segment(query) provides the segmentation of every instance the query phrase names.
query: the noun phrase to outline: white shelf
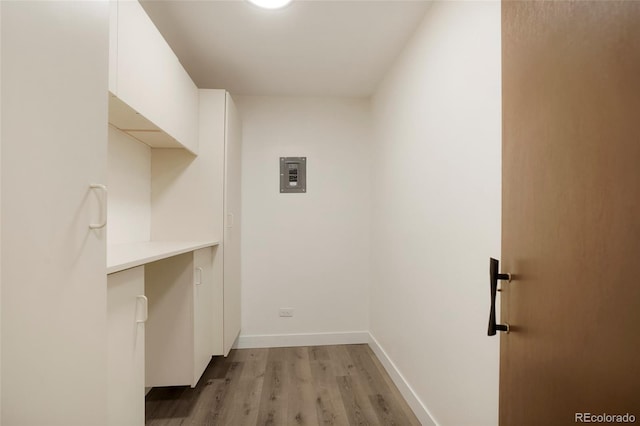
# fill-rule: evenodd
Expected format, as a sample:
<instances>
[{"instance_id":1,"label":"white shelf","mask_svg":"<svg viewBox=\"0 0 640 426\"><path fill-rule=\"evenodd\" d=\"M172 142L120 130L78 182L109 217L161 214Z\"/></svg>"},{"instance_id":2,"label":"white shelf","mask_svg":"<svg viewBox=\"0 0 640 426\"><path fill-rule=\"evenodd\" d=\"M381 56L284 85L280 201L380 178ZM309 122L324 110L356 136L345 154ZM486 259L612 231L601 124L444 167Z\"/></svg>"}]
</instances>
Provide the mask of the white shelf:
<instances>
[{"instance_id":1,"label":"white shelf","mask_svg":"<svg viewBox=\"0 0 640 426\"><path fill-rule=\"evenodd\" d=\"M219 241L210 240L208 241L192 241L188 242L166 241L153 241L123 244L111 245L107 247L107 274L111 274L139 266L159 260L204 248L218 245Z\"/></svg>"}]
</instances>

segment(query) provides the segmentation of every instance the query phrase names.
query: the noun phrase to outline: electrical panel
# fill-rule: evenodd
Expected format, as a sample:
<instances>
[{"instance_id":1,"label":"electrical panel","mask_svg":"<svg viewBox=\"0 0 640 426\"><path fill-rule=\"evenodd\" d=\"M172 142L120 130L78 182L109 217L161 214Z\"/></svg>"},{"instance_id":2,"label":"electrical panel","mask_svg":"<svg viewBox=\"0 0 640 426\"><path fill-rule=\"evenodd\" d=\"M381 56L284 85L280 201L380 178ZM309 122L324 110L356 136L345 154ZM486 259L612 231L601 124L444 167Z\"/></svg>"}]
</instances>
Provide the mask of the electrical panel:
<instances>
[{"instance_id":1,"label":"electrical panel","mask_svg":"<svg viewBox=\"0 0 640 426\"><path fill-rule=\"evenodd\" d=\"M280 157L280 193L306 193L306 157Z\"/></svg>"}]
</instances>

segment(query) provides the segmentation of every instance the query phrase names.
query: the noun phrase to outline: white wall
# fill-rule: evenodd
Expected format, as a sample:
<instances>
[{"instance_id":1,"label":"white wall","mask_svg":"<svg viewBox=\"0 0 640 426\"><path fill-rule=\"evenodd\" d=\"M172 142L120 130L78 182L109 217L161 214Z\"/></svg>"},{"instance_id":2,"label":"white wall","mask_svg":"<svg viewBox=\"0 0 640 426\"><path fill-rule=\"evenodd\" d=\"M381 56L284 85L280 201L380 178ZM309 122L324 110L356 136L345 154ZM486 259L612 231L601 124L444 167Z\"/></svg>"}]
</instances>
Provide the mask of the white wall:
<instances>
[{"instance_id":1,"label":"white wall","mask_svg":"<svg viewBox=\"0 0 640 426\"><path fill-rule=\"evenodd\" d=\"M107 183L109 192L108 207L107 244L116 244L150 240L151 189L151 150L149 146L132 138L126 134L109 125L108 157L107 164Z\"/></svg>"},{"instance_id":2,"label":"white wall","mask_svg":"<svg viewBox=\"0 0 640 426\"><path fill-rule=\"evenodd\" d=\"M370 114L369 101L358 99L263 97L234 97L243 121L242 172L242 328L240 342L251 346L287 344L293 340L270 338L261 340L251 336L321 333L360 332L368 330L370 243ZM279 194L279 156L303 156L307 158L307 194ZM279 318L278 308L295 308L295 315L291 318ZM326 342L337 339L337 335L329 335Z\"/></svg>"},{"instance_id":3,"label":"white wall","mask_svg":"<svg viewBox=\"0 0 640 426\"><path fill-rule=\"evenodd\" d=\"M497 425L499 350L497 337L486 337L489 305L488 258L500 256L501 214L501 71L500 2L434 2L420 27L373 98L373 120L376 139L373 160L374 179L372 231L373 265L371 296L371 332L437 424L457 426Z\"/></svg>"}]
</instances>

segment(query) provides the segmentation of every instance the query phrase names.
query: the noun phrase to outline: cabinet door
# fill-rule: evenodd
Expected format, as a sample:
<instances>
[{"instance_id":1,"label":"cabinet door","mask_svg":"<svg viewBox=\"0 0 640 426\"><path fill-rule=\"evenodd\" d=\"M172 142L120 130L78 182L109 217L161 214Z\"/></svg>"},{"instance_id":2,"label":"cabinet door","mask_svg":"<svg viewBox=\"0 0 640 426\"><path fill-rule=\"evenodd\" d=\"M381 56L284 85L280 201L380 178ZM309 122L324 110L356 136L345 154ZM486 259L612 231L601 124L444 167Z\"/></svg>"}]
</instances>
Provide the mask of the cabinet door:
<instances>
[{"instance_id":1,"label":"cabinet door","mask_svg":"<svg viewBox=\"0 0 640 426\"><path fill-rule=\"evenodd\" d=\"M119 1L117 7L117 58L111 58L116 61L116 81L112 83L116 90L116 96L179 142L192 152L197 154L198 146L197 122L198 118L198 93L197 88L173 52L142 7L137 1Z\"/></svg>"},{"instance_id":2,"label":"cabinet door","mask_svg":"<svg viewBox=\"0 0 640 426\"><path fill-rule=\"evenodd\" d=\"M117 29L118 9L118 1L110 0L109 5L110 16L109 19L109 74L108 87L109 91L116 95L117 92L117 57L118 49L117 51L118 37Z\"/></svg>"},{"instance_id":3,"label":"cabinet door","mask_svg":"<svg viewBox=\"0 0 640 426\"><path fill-rule=\"evenodd\" d=\"M1 208L2 248L2 425L97 426L106 424L107 369L106 322L106 229L90 230L89 224L101 221L106 200L102 191L91 191L89 185L106 181L108 49L109 2L6 2L2 1L2 96L2 201Z\"/></svg>"},{"instance_id":4,"label":"cabinet door","mask_svg":"<svg viewBox=\"0 0 640 426\"><path fill-rule=\"evenodd\" d=\"M108 334L107 338L108 354L108 391L107 395L108 421L108 426L142 426L145 421L145 402L144 398L145 376L145 344L144 331L147 307L144 296L144 266L109 275L107 281L107 314Z\"/></svg>"},{"instance_id":5,"label":"cabinet door","mask_svg":"<svg viewBox=\"0 0 640 426\"><path fill-rule=\"evenodd\" d=\"M193 294L194 314L193 323L194 331L194 375L192 386L196 385L199 379L209 363L213 354L213 329L214 325L211 319L211 313L214 308L213 306L214 298L213 265L212 248L209 247L194 251L194 290Z\"/></svg>"},{"instance_id":6,"label":"cabinet door","mask_svg":"<svg viewBox=\"0 0 640 426\"><path fill-rule=\"evenodd\" d=\"M227 92L226 113L225 168L225 179L224 202L225 214L224 245L224 356L228 354L240 331L241 313L240 309L241 289L240 259L241 213L241 150L242 130L239 116L232 98Z\"/></svg>"},{"instance_id":7,"label":"cabinet door","mask_svg":"<svg viewBox=\"0 0 640 426\"><path fill-rule=\"evenodd\" d=\"M145 331L145 363L146 377L145 382L147 387L192 385L194 368L193 303L194 272L193 253L189 252L145 265L145 293L149 301L149 316Z\"/></svg>"}]
</instances>

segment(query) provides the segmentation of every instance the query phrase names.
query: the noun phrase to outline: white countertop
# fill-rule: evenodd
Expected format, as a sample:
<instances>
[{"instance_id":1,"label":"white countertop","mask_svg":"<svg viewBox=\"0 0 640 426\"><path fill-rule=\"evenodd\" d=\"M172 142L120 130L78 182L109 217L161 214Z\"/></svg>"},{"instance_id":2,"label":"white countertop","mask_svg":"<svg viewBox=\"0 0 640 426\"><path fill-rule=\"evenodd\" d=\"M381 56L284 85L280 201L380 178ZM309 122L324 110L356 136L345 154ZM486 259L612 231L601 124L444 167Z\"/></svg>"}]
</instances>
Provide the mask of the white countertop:
<instances>
[{"instance_id":1,"label":"white countertop","mask_svg":"<svg viewBox=\"0 0 640 426\"><path fill-rule=\"evenodd\" d=\"M152 241L122 244L112 245L107 245L107 275L139 266L159 260L204 248L218 245L219 241L209 240L211 241Z\"/></svg>"}]
</instances>

